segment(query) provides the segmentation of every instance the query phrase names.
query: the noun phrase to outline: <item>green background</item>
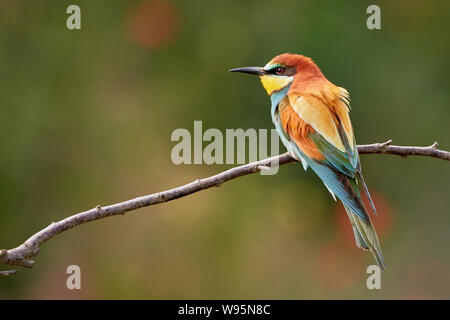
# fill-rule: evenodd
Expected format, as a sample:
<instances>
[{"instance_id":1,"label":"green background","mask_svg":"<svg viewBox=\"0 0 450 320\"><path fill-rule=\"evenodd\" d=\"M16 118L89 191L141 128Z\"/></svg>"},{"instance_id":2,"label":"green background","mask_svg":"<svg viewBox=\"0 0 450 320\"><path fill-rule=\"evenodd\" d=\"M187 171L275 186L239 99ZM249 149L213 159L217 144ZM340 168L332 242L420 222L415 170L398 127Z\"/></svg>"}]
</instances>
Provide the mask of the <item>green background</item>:
<instances>
[{"instance_id":1,"label":"green background","mask_svg":"<svg viewBox=\"0 0 450 320\"><path fill-rule=\"evenodd\" d=\"M282 52L302 53L313 58L330 81L349 90L352 98L352 119L359 144L391 140L398 145L429 145L438 140L442 149L450 149L449 67L449 1L194 1L156 0L134 1L76 1L81 8L82 30L69 31L66 27L66 8L75 1L34 1L2 0L0 6L0 248L12 248L52 222L88 209L171 188L224 170L231 165L174 165L170 159L172 131L179 127L193 131L193 120L203 120L203 128L272 128L269 100L257 79L227 72L229 68L263 64ZM411 157L407 159L388 155L363 155L362 160L365 177L378 205L379 217L374 217L388 268L382 275L381 291L366 289L366 267L374 263L372 256L356 248L341 205L334 202L323 185L309 169L306 173L298 164L285 164L275 176L250 175L175 201L77 227L43 244L34 269L19 269L17 276L0 278L0 298L131 298L200 298L329 299L384 298L389 299L450 298L450 163L430 158ZM72 264L81 266L82 290L69 291L66 287L66 267ZM366 29L366 7L372 3L381 6L382 30Z\"/></svg>"}]
</instances>

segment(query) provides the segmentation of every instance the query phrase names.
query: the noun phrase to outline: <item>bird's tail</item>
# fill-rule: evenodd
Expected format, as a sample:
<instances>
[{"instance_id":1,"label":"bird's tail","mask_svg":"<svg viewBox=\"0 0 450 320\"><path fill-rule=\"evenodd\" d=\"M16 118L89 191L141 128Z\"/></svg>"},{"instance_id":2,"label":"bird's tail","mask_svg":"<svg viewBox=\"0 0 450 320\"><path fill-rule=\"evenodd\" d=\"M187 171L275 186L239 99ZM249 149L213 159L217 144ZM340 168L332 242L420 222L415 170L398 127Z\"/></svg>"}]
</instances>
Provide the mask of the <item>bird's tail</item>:
<instances>
[{"instance_id":1,"label":"bird's tail","mask_svg":"<svg viewBox=\"0 0 450 320\"><path fill-rule=\"evenodd\" d=\"M345 205L344 206L352 226L354 232L355 238L356 243L358 247L364 250L369 250L373 255L379 266L382 270L386 270L386 265L384 260L379 242L375 229L369 217L369 223L364 222L357 214L353 213L351 209Z\"/></svg>"}]
</instances>

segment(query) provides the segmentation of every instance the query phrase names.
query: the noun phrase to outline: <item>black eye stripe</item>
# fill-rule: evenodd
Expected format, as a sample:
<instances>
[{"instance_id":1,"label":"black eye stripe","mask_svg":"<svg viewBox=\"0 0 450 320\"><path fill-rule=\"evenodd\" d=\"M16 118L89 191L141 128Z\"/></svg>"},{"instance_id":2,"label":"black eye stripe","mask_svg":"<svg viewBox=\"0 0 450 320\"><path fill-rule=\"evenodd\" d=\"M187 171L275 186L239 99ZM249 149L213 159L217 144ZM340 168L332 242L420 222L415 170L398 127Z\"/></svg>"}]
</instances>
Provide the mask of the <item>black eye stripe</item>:
<instances>
[{"instance_id":1,"label":"black eye stripe","mask_svg":"<svg viewBox=\"0 0 450 320\"><path fill-rule=\"evenodd\" d=\"M278 66L276 67L275 67L269 70L268 72L271 72L269 73L280 75L284 73L286 69L284 67Z\"/></svg>"},{"instance_id":2,"label":"black eye stripe","mask_svg":"<svg viewBox=\"0 0 450 320\"><path fill-rule=\"evenodd\" d=\"M297 69L295 67L289 66L278 66L280 65L273 67L265 72L276 75L288 76L292 76L296 74L297 73ZM277 68L278 70L279 68L283 69L278 71L282 71L281 72L277 72Z\"/></svg>"}]
</instances>

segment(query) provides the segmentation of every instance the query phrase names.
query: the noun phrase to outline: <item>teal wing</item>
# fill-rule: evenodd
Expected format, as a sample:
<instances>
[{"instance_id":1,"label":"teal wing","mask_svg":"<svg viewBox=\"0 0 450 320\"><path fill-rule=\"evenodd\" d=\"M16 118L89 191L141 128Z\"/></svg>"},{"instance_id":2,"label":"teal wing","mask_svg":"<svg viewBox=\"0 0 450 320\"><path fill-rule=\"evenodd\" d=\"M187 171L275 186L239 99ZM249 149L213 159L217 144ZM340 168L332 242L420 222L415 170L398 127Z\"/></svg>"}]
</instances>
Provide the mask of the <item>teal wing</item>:
<instances>
[{"instance_id":1,"label":"teal wing","mask_svg":"<svg viewBox=\"0 0 450 320\"><path fill-rule=\"evenodd\" d=\"M345 152L343 152L330 143L329 141L316 131L309 135L315 144L325 157L324 163L330 167L355 180L356 186L360 181L366 194L374 214L377 214L376 209L362 174L360 160L355 139L353 136L353 141L349 142L341 123L338 123L337 130L345 148Z\"/></svg>"},{"instance_id":2,"label":"teal wing","mask_svg":"<svg viewBox=\"0 0 450 320\"><path fill-rule=\"evenodd\" d=\"M366 250L370 250L381 269L385 270L386 266L375 229L372 224L369 216L363 204L357 187L356 176L358 174L356 168L349 166L350 161L346 159L343 154L334 150L319 137L316 137L319 146L322 143L324 147L330 148L331 153L322 161L318 161L310 158L300 150L296 143L292 141L282 126L277 108L275 108L273 118L276 129L287 149L294 154L300 159L308 166L317 174L331 192L337 196L343 203L353 229L356 243L359 248Z\"/></svg>"},{"instance_id":3,"label":"teal wing","mask_svg":"<svg viewBox=\"0 0 450 320\"><path fill-rule=\"evenodd\" d=\"M364 222L369 223L370 220L361 199L357 186L355 176L356 169L353 168L345 154L338 150L334 147L317 133L313 138L317 140L317 146L326 156L325 160L319 161L310 158L305 154L301 150L285 131L282 125L277 104L284 98L281 94L278 99L272 97L272 118L277 131L282 141L286 148L304 163L304 167L310 167L321 179L330 191L335 195L346 205L354 211Z\"/></svg>"},{"instance_id":4,"label":"teal wing","mask_svg":"<svg viewBox=\"0 0 450 320\"><path fill-rule=\"evenodd\" d=\"M384 270L386 267L377 236L361 198L357 184L357 180L362 180L365 187L361 172L361 167L357 150L356 144L353 137L352 146L348 141L341 126L337 128L346 152L342 152L316 131L309 136L326 159L319 160L308 157L290 137L285 131L281 122L278 105L287 93L282 91L272 95L272 118L278 133L283 143L289 151L302 161L304 168L310 167L320 178L331 192L341 200L347 213L353 229L357 246L365 250L370 250L374 256L380 268ZM368 194L367 187L364 188Z\"/></svg>"}]
</instances>

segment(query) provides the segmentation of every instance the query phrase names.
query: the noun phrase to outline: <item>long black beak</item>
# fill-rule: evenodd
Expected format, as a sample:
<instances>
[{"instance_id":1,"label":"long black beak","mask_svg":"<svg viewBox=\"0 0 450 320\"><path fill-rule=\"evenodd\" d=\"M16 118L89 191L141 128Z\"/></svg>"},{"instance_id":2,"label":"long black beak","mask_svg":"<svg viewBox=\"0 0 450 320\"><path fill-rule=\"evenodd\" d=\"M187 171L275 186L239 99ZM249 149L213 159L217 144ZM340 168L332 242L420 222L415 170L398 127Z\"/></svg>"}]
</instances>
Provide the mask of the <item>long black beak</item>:
<instances>
[{"instance_id":1,"label":"long black beak","mask_svg":"<svg viewBox=\"0 0 450 320\"><path fill-rule=\"evenodd\" d=\"M231 72L238 72L251 74L260 76L266 74L267 72L261 67L245 67L241 68L237 68L229 70Z\"/></svg>"}]
</instances>

